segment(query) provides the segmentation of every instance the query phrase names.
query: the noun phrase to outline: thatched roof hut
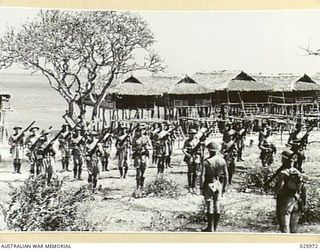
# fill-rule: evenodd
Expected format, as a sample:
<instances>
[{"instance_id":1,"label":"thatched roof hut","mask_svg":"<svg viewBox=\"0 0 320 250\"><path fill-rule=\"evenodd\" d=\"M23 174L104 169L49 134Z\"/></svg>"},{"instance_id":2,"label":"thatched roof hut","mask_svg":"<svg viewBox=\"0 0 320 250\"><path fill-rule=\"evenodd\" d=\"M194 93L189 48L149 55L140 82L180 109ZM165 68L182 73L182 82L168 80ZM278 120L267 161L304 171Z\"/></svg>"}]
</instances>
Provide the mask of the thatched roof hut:
<instances>
[{"instance_id":1,"label":"thatched roof hut","mask_svg":"<svg viewBox=\"0 0 320 250\"><path fill-rule=\"evenodd\" d=\"M283 73L271 75L261 74L262 73L254 75L252 76L258 81L263 83L271 87L273 92L281 92L304 91L320 91L320 84L316 83L311 77L306 74L303 75L303 76L296 74L287 73Z\"/></svg>"},{"instance_id":2,"label":"thatched roof hut","mask_svg":"<svg viewBox=\"0 0 320 250\"><path fill-rule=\"evenodd\" d=\"M193 77L196 81L213 90L220 91L238 91L242 92L251 91L249 92L256 91L269 91L271 87L267 85L258 81L246 73L242 71L228 71L224 70L222 71L215 71L208 73L196 73Z\"/></svg>"},{"instance_id":3,"label":"thatched roof hut","mask_svg":"<svg viewBox=\"0 0 320 250\"><path fill-rule=\"evenodd\" d=\"M112 94L120 96L160 96L164 93L155 85L149 84L147 84L144 82L133 76L131 76L125 80L120 82L109 88L109 89L106 94Z\"/></svg>"},{"instance_id":4,"label":"thatched roof hut","mask_svg":"<svg viewBox=\"0 0 320 250\"><path fill-rule=\"evenodd\" d=\"M173 85L166 91L167 94L172 95L195 95L208 94L213 92L213 91L206 87L198 83L194 80L188 76L186 76Z\"/></svg>"}]
</instances>

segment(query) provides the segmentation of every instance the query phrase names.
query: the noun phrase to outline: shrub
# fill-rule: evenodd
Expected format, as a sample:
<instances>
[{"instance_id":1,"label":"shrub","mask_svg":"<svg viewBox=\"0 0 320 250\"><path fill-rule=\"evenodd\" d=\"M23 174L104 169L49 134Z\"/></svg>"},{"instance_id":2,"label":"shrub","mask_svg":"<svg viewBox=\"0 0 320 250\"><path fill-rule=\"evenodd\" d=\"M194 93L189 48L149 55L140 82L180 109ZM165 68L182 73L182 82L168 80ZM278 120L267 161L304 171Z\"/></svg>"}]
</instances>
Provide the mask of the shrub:
<instances>
[{"instance_id":1,"label":"shrub","mask_svg":"<svg viewBox=\"0 0 320 250\"><path fill-rule=\"evenodd\" d=\"M161 197L176 198L180 196L181 196L182 189L180 185L177 184L177 183L165 176L161 175L162 176L157 176L157 178L146 186L145 191L146 195L151 196Z\"/></svg>"},{"instance_id":2,"label":"shrub","mask_svg":"<svg viewBox=\"0 0 320 250\"><path fill-rule=\"evenodd\" d=\"M151 218L150 226L150 230L152 231L163 232L172 232L183 231L185 227L185 223L183 222L184 220L178 216L174 216L174 215L169 218L170 217L166 216L159 211L157 211Z\"/></svg>"},{"instance_id":3,"label":"shrub","mask_svg":"<svg viewBox=\"0 0 320 250\"><path fill-rule=\"evenodd\" d=\"M267 174L268 174L269 178L272 174L273 173L267 173L266 170L261 167L253 167L253 168L246 170L248 171L242 174L244 180L240 185L239 191L244 192L261 192L265 191L266 192L270 191L272 186L273 186L273 182L272 182L267 186L263 185L267 179Z\"/></svg>"},{"instance_id":4,"label":"shrub","mask_svg":"<svg viewBox=\"0 0 320 250\"><path fill-rule=\"evenodd\" d=\"M46 183L46 179L41 175L34 179L31 178L24 181L24 185L16 188L13 188L10 194L11 198L8 209L4 209L5 220L9 230L22 231L89 231L94 230L94 226L92 226L78 210L78 203L90 198L90 190L86 187L81 187L78 191L71 190L67 191L63 189L63 181L55 179L48 185Z\"/></svg>"},{"instance_id":5,"label":"shrub","mask_svg":"<svg viewBox=\"0 0 320 250\"><path fill-rule=\"evenodd\" d=\"M320 222L320 191L319 184L312 184L307 187L307 205L306 209L302 214L300 221L302 223L311 223L309 224Z\"/></svg>"}]
</instances>

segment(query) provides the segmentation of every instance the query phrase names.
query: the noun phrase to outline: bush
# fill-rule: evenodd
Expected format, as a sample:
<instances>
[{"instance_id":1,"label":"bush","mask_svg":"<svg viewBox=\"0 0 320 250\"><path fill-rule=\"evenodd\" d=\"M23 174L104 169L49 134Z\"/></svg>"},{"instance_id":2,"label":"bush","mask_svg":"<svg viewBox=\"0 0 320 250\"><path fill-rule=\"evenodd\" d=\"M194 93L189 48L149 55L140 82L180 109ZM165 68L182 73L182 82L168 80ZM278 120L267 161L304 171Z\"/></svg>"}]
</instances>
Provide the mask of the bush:
<instances>
[{"instance_id":1,"label":"bush","mask_svg":"<svg viewBox=\"0 0 320 250\"><path fill-rule=\"evenodd\" d=\"M157 211L152 217L151 219L150 228L151 231L164 232L172 232L183 231L185 227L185 223L183 222L184 220L178 216L171 216L170 218L167 216L166 216L159 211Z\"/></svg>"},{"instance_id":2,"label":"bush","mask_svg":"<svg viewBox=\"0 0 320 250\"><path fill-rule=\"evenodd\" d=\"M63 189L63 181L55 179L48 186L46 183L46 179L41 175L34 179L31 178L24 181L24 185L13 189L10 194L11 198L8 209L3 209L8 229L18 231L89 231L94 230L94 226L92 226L78 210L78 203L90 198L90 191L87 187L83 187L76 191L72 190L67 191Z\"/></svg>"},{"instance_id":3,"label":"bush","mask_svg":"<svg viewBox=\"0 0 320 250\"><path fill-rule=\"evenodd\" d=\"M302 223L311 223L309 224L320 222L320 191L319 184L313 184L307 187L307 205L306 209L302 214L300 221Z\"/></svg>"},{"instance_id":4,"label":"bush","mask_svg":"<svg viewBox=\"0 0 320 250\"><path fill-rule=\"evenodd\" d=\"M157 176L157 178L146 186L145 191L146 195L151 196L161 197L176 198L180 196L181 196L182 188L176 183L172 180L165 176L161 175L162 176Z\"/></svg>"},{"instance_id":5,"label":"bush","mask_svg":"<svg viewBox=\"0 0 320 250\"><path fill-rule=\"evenodd\" d=\"M267 179L267 174L271 177L272 173L267 173L266 170L261 167L253 167L255 168L248 169L248 171L243 174L244 181L240 184L240 186L239 191L244 192L261 192L265 191L266 192L270 191L272 186L273 186L273 182L272 182L267 186L263 185Z\"/></svg>"}]
</instances>

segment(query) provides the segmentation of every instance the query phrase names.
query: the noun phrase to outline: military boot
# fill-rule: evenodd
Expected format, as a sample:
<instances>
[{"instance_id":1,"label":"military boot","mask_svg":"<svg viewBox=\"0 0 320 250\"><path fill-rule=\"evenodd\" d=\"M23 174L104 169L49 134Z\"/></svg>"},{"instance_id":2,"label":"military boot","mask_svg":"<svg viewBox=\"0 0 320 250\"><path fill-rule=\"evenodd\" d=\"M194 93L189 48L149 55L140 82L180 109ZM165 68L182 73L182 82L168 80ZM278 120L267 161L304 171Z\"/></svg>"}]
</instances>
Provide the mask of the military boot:
<instances>
[{"instance_id":1,"label":"military boot","mask_svg":"<svg viewBox=\"0 0 320 250\"><path fill-rule=\"evenodd\" d=\"M201 231L204 232L213 232L213 222L212 224L214 217L214 215L213 214L209 214L208 212L207 217L207 227Z\"/></svg>"},{"instance_id":2,"label":"military boot","mask_svg":"<svg viewBox=\"0 0 320 250\"><path fill-rule=\"evenodd\" d=\"M21 163L17 163L17 173L20 174L22 173L20 171L21 167Z\"/></svg>"},{"instance_id":3,"label":"military boot","mask_svg":"<svg viewBox=\"0 0 320 250\"><path fill-rule=\"evenodd\" d=\"M123 168L121 168L123 167L119 168L120 178L124 177L123 176Z\"/></svg>"},{"instance_id":4,"label":"military boot","mask_svg":"<svg viewBox=\"0 0 320 250\"><path fill-rule=\"evenodd\" d=\"M214 231L216 231L220 218L220 213L216 213L215 212L213 221L214 223Z\"/></svg>"},{"instance_id":5,"label":"military boot","mask_svg":"<svg viewBox=\"0 0 320 250\"><path fill-rule=\"evenodd\" d=\"M128 170L127 166L125 169L124 167L124 171L123 178L126 178L126 175L128 171Z\"/></svg>"},{"instance_id":6,"label":"military boot","mask_svg":"<svg viewBox=\"0 0 320 250\"><path fill-rule=\"evenodd\" d=\"M13 164L14 168L13 174L14 172L14 174L17 173L17 163L14 162Z\"/></svg>"},{"instance_id":7,"label":"military boot","mask_svg":"<svg viewBox=\"0 0 320 250\"><path fill-rule=\"evenodd\" d=\"M140 188L143 189L144 187L144 183L145 177L141 177L141 179Z\"/></svg>"}]
</instances>

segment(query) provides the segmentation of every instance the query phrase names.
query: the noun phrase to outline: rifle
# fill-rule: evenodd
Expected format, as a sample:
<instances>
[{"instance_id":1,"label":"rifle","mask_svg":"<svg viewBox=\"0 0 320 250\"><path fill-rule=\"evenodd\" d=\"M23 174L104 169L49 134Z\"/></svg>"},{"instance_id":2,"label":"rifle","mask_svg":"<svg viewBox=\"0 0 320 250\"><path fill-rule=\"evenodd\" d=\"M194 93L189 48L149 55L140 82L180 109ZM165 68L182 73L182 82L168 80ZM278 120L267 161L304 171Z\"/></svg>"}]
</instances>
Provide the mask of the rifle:
<instances>
[{"instance_id":1,"label":"rifle","mask_svg":"<svg viewBox=\"0 0 320 250\"><path fill-rule=\"evenodd\" d=\"M166 136L165 134L162 138L161 137L159 141L162 142L166 140L172 133L180 127L179 123L178 125L177 125L166 133Z\"/></svg>"},{"instance_id":2,"label":"rifle","mask_svg":"<svg viewBox=\"0 0 320 250\"><path fill-rule=\"evenodd\" d=\"M290 143L292 149L293 147L294 149L294 151L298 151L305 146L306 146L307 142L307 137L308 139L309 134L315 127L315 126L313 123L307 130L303 137L301 139L299 145L294 145Z\"/></svg>"},{"instance_id":3,"label":"rifle","mask_svg":"<svg viewBox=\"0 0 320 250\"><path fill-rule=\"evenodd\" d=\"M36 140L29 148L30 151L33 151L36 145L39 141L43 134L41 134ZM52 126L51 127L50 125L49 130L51 130Z\"/></svg>"},{"instance_id":4,"label":"rifle","mask_svg":"<svg viewBox=\"0 0 320 250\"><path fill-rule=\"evenodd\" d=\"M20 141L18 140L22 139L23 136L25 132L29 130L35 122L34 120L29 126L22 131L16 139L15 141Z\"/></svg>"},{"instance_id":5,"label":"rifle","mask_svg":"<svg viewBox=\"0 0 320 250\"><path fill-rule=\"evenodd\" d=\"M127 133L126 134L124 138L119 142L118 147L122 147L126 140L130 135L138 126L138 124L133 127L131 125L131 127Z\"/></svg>"},{"instance_id":6,"label":"rifle","mask_svg":"<svg viewBox=\"0 0 320 250\"><path fill-rule=\"evenodd\" d=\"M47 153L47 152L53 144L59 137L62 133L62 130L60 130L56 135L48 144L42 151L42 155L46 155L44 154Z\"/></svg>"},{"instance_id":7,"label":"rifle","mask_svg":"<svg viewBox=\"0 0 320 250\"><path fill-rule=\"evenodd\" d=\"M108 138L111 136L111 132L112 132L109 127L105 132L98 140L92 148L86 155L87 157L91 157L95 152L96 148L100 142L101 142L106 139L110 139ZM110 133L108 137L106 138L104 137L109 133Z\"/></svg>"},{"instance_id":8,"label":"rifle","mask_svg":"<svg viewBox=\"0 0 320 250\"><path fill-rule=\"evenodd\" d=\"M202 144L213 131L212 129L214 126L216 122L215 120L212 125L207 128L207 129L202 135L199 139L199 141L194 148L192 148L189 154L192 156L189 156L185 155L184 160L186 162L199 150Z\"/></svg>"}]
</instances>

